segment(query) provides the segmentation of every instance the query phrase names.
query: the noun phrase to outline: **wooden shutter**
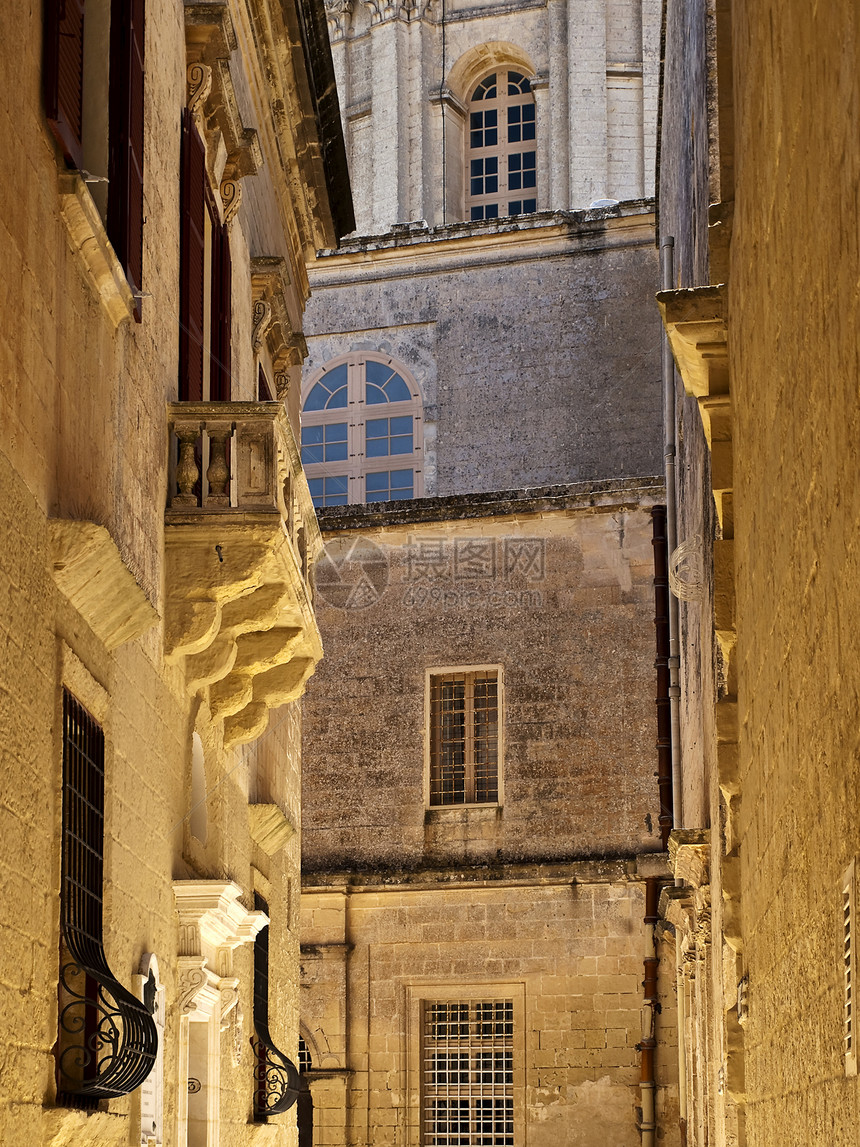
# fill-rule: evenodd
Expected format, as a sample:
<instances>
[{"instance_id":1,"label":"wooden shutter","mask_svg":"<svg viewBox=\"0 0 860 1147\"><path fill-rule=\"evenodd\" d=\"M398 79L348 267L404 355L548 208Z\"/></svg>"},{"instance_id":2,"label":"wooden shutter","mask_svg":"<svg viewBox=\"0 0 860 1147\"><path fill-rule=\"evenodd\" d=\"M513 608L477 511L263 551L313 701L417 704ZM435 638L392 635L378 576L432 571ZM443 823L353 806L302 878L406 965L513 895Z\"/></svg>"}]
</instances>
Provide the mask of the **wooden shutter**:
<instances>
[{"instance_id":1,"label":"wooden shutter","mask_svg":"<svg viewBox=\"0 0 860 1147\"><path fill-rule=\"evenodd\" d=\"M213 221L211 346L210 365L210 398L215 401L229 401L231 397L231 337L232 267L227 226Z\"/></svg>"},{"instance_id":2,"label":"wooden shutter","mask_svg":"<svg viewBox=\"0 0 860 1147\"><path fill-rule=\"evenodd\" d=\"M205 241L205 146L190 112L186 108L183 119L182 148L180 285L180 362L179 401L202 401L203 395L204 269Z\"/></svg>"},{"instance_id":3,"label":"wooden shutter","mask_svg":"<svg viewBox=\"0 0 860 1147\"><path fill-rule=\"evenodd\" d=\"M142 279L143 217L144 64L144 16L145 0L111 0L109 136L108 234L133 292L140 292ZM140 321L140 301L138 297L135 316Z\"/></svg>"},{"instance_id":4,"label":"wooden shutter","mask_svg":"<svg viewBox=\"0 0 860 1147\"><path fill-rule=\"evenodd\" d=\"M68 163L77 168L82 167L82 123L84 0L46 0L45 9L43 78L46 114L53 133L61 147Z\"/></svg>"}]
</instances>

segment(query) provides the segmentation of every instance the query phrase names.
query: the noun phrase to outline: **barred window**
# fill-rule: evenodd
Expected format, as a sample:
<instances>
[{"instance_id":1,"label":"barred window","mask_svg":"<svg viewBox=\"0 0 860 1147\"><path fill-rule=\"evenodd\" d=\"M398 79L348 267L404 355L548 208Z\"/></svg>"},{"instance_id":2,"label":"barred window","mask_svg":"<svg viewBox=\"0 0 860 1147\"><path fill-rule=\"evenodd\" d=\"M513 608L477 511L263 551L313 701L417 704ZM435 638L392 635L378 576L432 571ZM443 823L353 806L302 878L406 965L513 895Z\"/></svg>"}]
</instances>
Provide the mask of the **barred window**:
<instances>
[{"instance_id":1,"label":"barred window","mask_svg":"<svg viewBox=\"0 0 860 1147\"><path fill-rule=\"evenodd\" d=\"M158 1047L158 1033L152 1016L154 997L143 1003L119 983L108 965L103 946L103 894L105 774L104 730L70 692L63 690L63 748L61 893L60 914L61 923L58 1039L56 1047L58 1104L91 1108L101 1100L127 1095L143 1083L155 1063Z\"/></svg>"},{"instance_id":2,"label":"barred window","mask_svg":"<svg viewBox=\"0 0 860 1147\"><path fill-rule=\"evenodd\" d=\"M465 1002L426 1002L424 1006L422 1059L423 1063L423 1143L428 1147L513 1147L513 1000L474 1000Z\"/></svg>"},{"instance_id":3,"label":"barred window","mask_svg":"<svg viewBox=\"0 0 860 1147\"><path fill-rule=\"evenodd\" d=\"M499 673L497 669L480 669L473 671L430 674L430 806L498 802L498 771Z\"/></svg>"}]
</instances>

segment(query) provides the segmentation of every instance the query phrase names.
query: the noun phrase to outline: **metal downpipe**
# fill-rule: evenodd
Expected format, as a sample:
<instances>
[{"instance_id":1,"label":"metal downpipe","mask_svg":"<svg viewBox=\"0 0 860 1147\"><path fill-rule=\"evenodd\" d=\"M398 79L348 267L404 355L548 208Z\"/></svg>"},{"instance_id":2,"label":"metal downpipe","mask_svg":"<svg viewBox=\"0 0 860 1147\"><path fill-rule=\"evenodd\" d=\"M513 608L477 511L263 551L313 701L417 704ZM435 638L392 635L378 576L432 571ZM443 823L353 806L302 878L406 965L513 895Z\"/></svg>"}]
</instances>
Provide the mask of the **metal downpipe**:
<instances>
[{"instance_id":1,"label":"metal downpipe","mask_svg":"<svg viewBox=\"0 0 860 1147\"><path fill-rule=\"evenodd\" d=\"M666 536L668 553L670 560L677 546L676 443L676 398L674 361L665 329L662 344L663 417L664 433L664 470L666 490ZM669 599L669 691L671 726L671 750L674 829L684 827L680 743L680 671L679 610L677 597L670 590ZM660 244L661 290L672 290L674 274L674 239L668 236Z\"/></svg>"}]
</instances>

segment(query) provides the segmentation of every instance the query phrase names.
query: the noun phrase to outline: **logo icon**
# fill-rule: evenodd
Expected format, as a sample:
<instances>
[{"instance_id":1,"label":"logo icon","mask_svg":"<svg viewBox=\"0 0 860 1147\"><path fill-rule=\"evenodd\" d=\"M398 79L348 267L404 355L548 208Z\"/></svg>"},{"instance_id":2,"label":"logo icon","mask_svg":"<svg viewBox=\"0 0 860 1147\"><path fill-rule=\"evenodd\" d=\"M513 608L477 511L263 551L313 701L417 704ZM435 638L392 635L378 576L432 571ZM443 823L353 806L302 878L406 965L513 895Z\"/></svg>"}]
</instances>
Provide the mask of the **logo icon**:
<instances>
[{"instance_id":1,"label":"logo icon","mask_svg":"<svg viewBox=\"0 0 860 1147\"><path fill-rule=\"evenodd\" d=\"M387 589L389 578L389 564L385 551L369 539L360 537L338 536L327 542L323 551L315 566L315 585L318 592L331 606L346 610L367 608L377 603Z\"/></svg>"}]
</instances>

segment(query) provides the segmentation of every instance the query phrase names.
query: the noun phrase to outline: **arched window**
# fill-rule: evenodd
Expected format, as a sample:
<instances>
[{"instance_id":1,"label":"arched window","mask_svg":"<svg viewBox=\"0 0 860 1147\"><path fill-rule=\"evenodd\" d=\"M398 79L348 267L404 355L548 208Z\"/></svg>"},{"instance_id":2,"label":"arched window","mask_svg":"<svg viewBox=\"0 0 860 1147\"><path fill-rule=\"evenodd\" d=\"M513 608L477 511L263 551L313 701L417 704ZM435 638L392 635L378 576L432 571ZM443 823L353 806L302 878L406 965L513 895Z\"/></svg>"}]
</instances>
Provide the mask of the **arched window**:
<instances>
[{"instance_id":1,"label":"arched window","mask_svg":"<svg viewBox=\"0 0 860 1147\"><path fill-rule=\"evenodd\" d=\"M467 145L467 181L466 209L469 220L479 220L530 213L537 210L535 102L528 79L519 72L500 68L484 78L475 86L469 101Z\"/></svg>"},{"instance_id":2,"label":"arched window","mask_svg":"<svg viewBox=\"0 0 860 1147\"><path fill-rule=\"evenodd\" d=\"M304 395L301 438L302 458L314 503L317 507L414 498L422 494L422 405L417 385L405 369L383 355L352 354L333 361L310 380Z\"/></svg>"}]
</instances>

